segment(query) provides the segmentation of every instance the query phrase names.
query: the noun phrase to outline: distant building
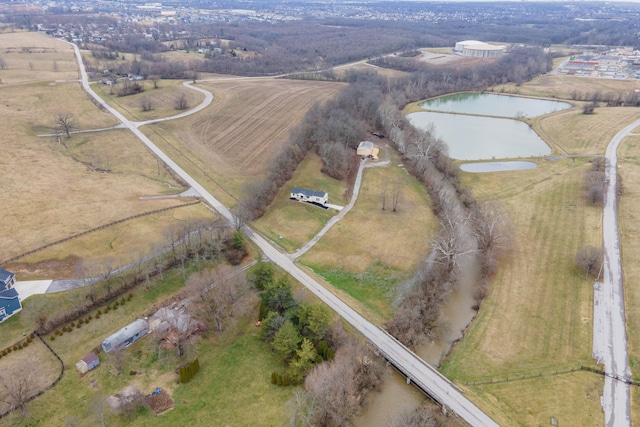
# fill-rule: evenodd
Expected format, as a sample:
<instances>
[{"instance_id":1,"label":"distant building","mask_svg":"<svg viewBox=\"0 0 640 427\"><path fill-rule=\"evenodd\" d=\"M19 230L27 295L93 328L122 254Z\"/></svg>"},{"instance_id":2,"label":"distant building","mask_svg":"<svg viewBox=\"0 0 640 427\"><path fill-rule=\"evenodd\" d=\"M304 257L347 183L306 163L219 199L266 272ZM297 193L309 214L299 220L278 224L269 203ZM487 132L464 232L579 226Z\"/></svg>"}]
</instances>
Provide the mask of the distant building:
<instances>
[{"instance_id":1,"label":"distant building","mask_svg":"<svg viewBox=\"0 0 640 427\"><path fill-rule=\"evenodd\" d=\"M22 310L21 304L17 290L14 288L15 282L15 274L1 268L0 269L0 323Z\"/></svg>"},{"instance_id":2,"label":"distant building","mask_svg":"<svg viewBox=\"0 0 640 427\"><path fill-rule=\"evenodd\" d=\"M492 45L476 40L467 40L465 41L457 42L454 48L454 52L463 56L483 58L500 58L503 54L505 50L505 46L499 45Z\"/></svg>"},{"instance_id":3,"label":"distant building","mask_svg":"<svg viewBox=\"0 0 640 427\"><path fill-rule=\"evenodd\" d=\"M138 319L106 338L102 343L102 349L106 352L113 350L118 350L127 347L144 336L149 332L148 322L142 319Z\"/></svg>"},{"instance_id":4,"label":"distant building","mask_svg":"<svg viewBox=\"0 0 640 427\"><path fill-rule=\"evenodd\" d=\"M328 194L325 192L311 190L294 187L291 191L290 195L290 199L314 204L318 205L322 207L326 207L328 200Z\"/></svg>"},{"instance_id":5,"label":"distant building","mask_svg":"<svg viewBox=\"0 0 640 427\"><path fill-rule=\"evenodd\" d=\"M97 367L100 363L99 359L97 355L93 353L90 353L82 359L78 362L77 362L75 366L79 373L83 374Z\"/></svg>"},{"instance_id":6,"label":"distant building","mask_svg":"<svg viewBox=\"0 0 640 427\"><path fill-rule=\"evenodd\" d=\"M359 143L356 151L359 156L370 158L374 160L378 160L379 147L378 149L372 142L368 141L363 141Z\"/></svg>"}]
</instances>

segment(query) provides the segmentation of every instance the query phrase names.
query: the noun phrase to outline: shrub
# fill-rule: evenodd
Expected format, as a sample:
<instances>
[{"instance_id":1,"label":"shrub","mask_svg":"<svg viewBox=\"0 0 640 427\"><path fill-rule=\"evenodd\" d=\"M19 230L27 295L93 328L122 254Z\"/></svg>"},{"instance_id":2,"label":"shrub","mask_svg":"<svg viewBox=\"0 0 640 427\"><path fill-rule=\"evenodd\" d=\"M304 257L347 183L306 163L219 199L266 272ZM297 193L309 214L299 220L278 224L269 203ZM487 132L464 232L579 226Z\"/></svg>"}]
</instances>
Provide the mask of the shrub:
<instances>
[{"instance_id":1,"label":"shrub","mask_svg":"<svg viewBox=\"0 0 640 427\"><path fill-rule=\"evenodd\" d=\"M84 323L84 321L82 318L78 320L78 326Z\"/></svg>"},{"instance_id":2,"label":"shrub","mask_svg":"<svg viewBox=\"0 0 640 427\"><path fill-rule=\"evenodd\" d=\"M6 353L11 353L12 352L12 348L9 347L6 351L8 352Z\"/></svg>"},{"instance_id":3,"label":"shrub","mask_svg":"<svg viewBox=\"0 0 640 427\"><path fill-rule=\"evenodd\" d=\"M15 352L17 349L17 345L14 344L13 349Z\"/></svg>"},{"instance_id":4,"label":"shrub","mask_svg":"<svg viewBox=\"0 0 640 427\"><path fill-rule=\"evenodd\" d=\"M72 321L70 324L70 327L73 328L74 328L76 324L74 324L76 323Z\"/></svg>"},{"instance_id":5,"label":"shrub","mask_svg":"<svg viewBox=\"0 0 640 427\"><path fill-rule=\"evenodd\" d=\"M78 323L76 327L77 328L79 329L80 327L81 329L82 323Z\"/></svg>"},{"instance_id":6,"label":"shrub","mask_svg":"<svg viewBox=\"0 0 640 427\"><path fill-rule=\"evenodd\" d=\"M132 299L133 295L132 293L129 293L127 299L130 300Z\"/></svg>"},{"instance_id":7,"label":"shrub","mask_svg":"<svg viewBox=\"0 0 640 427\"><path fill-rule=\"evenodd\" d=\"M277 375L277 385L279 386L283 386L283 377L281 375Z\"/></svg>"},{"instance_id":8,"label":"shrub","mask_svg":"<svg viewBox=\"0 0 640 427\"><path fill-rule=\"evenodd\" d=\"M54 341L55 340L55 336L53 335L51 336L50 337L50 341Z\"/></svg>"},{"instance_id":9,"label":"shrub","mask_svg":"<svg viewBox=\"0 0 640 427\"><path fill-rule=\"evenodd\" d=\"M102 311L99 309L96 314L98 316L102 314Z\"/></svg>"},{"instance_id":10,"label":"shrub","mask_svg":"<svg viewBox=\"0 0 640 427\"><path fill-rule=\"evenodd\" d=\"M275 385L276 383L277 385L277 374L274 372L272 372L271 377L271 383Z\"/></svg>"},{"instance_id":11,"label":"shrub","mask_svg":"<svg viewBox=\"0 0 640 427\"><path fill-rule=\"evenodd\" d=\"M54 332L54 334L59 336L60 335L63 333L58 329L57 328Z\"/></svg>"}]
</instances>

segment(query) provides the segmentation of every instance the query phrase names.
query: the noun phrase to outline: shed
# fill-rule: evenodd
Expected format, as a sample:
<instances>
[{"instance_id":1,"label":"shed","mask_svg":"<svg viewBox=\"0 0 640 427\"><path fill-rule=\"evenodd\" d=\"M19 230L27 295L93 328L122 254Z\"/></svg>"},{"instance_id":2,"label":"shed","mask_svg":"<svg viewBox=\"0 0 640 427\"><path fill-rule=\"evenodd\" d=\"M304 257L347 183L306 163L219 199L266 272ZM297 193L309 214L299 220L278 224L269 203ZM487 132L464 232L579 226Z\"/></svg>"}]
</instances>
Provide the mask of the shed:
<instances>
[{"instance_id":1,"label":"shed","mask_svg":"<svg viewBox=\"0 0 640 427\"><path fill-rule=\"evenodd\" d=\"M79 373L83 374L97 367L100 363L98 356L94 353L90 353L82 359L78 362L77 362L75 366Z\"/></svg>"},{"instance_id":2,"label":"shed","mask_svg":"<svg viewBox=\"0 0 640 427\"><path fill-rule=\"evenodd\" d=\"M290 199L315 204L326 208L328 201L328 194L325 192L311 190L294 187L291 191L290 195Z\"/></svg>"},{"instance_id":3,"label":"shed","mask_svg":"<svg viewBox=\"0 0 640 427\"><path fill-rule=\"evenodd\" d=\"M106 352L125 348L144 336L149 332L149 327L147 321L143 319L138 319L106 338L102 343L102 349Z\"/></svg>"}]
</instances>

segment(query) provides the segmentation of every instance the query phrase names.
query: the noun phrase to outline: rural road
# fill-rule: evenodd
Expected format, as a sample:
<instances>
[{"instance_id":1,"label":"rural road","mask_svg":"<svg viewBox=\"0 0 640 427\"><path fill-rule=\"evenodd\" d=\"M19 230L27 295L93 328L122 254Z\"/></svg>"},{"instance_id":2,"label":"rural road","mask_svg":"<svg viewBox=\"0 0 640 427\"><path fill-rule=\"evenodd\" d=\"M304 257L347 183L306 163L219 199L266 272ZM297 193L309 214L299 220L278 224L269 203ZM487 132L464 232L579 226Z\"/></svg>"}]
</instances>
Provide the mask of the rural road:
<instances>
[{"instance_id":1,"label":"rural road","mask_svg":"<svg viewBox=\"0 0 640 427\"><path fill-rule=\"evenodd\" d=\"M631 425L630 416L630 387L624 380L629 380L631 375L628 358L625 318L624 293L617 212L617 149L624 138L640 125L639 119L618 132L609 143L605 154L607 159L606 176L607 187L604 199L603 214L604 263L603 272L603 282L595 284L594 307L594 356L605 365L606 376L602 401L606 427L627 427Z\"/></svg>"},{"instance_id":2,"label":"rural road","mask_svg":"<svg viewBox=\"0 0 640 427\"><path fill-rule=\"evenodd\" d=\"M287 255L280 252L246 225L242 230L263 252L266 256L290 274L359 331L378 348L381 353L416 384L440 402L473 426L498 426L493 420L467 399L450 381L383 330L371 323L321 285L292 261ZM146 146L192 187L217 211L230 222L233 221L231 212L192 177L163 152L130 121L104 101L91 89L79 49L74 44L74 49L82 77L82 84L87 93L125 124Z\"/></svg>"}]
</instances>

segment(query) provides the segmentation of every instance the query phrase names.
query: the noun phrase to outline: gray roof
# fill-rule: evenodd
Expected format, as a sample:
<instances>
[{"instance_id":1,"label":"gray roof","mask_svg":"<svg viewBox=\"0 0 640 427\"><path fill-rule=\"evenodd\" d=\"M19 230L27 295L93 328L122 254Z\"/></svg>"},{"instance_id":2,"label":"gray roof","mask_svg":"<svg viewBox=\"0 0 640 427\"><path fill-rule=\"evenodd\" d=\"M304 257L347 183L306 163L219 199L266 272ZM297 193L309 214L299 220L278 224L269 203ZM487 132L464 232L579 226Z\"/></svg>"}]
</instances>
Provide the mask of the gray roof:
<instances>
[{"instance_id":1,"label":"gray roof","mask_svg":"<svg viewBox=\"0 0 640 427\"><path fill-rule=\"evenodd\" d=\"M107 342L113 346L117 346L123 343L135 335L145 330L148 330L148 323L143 319L138 319L106 338L103 342Z\"/></svg>"},{"instance_id":2,"label":"gray roof","mask_svg":"<svg viewBox=\"0 0 640 427\"><path fill-rule=\"evenodd\" d=\"M294 187L291 191L291 193L298 194L298 193L303 194L309 197L314 196L319 197L323 197L328 193L324 192L311 190Z\"/></svg>"}]
</instances>

